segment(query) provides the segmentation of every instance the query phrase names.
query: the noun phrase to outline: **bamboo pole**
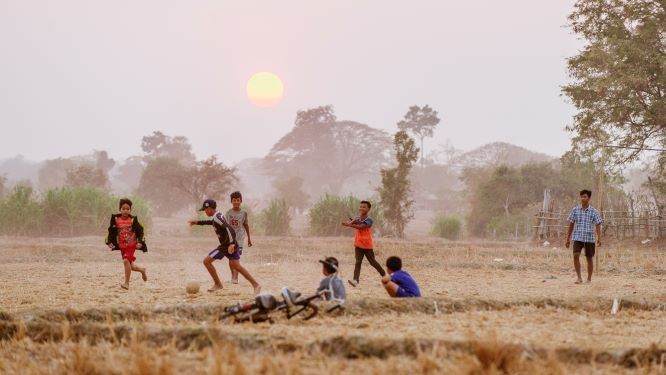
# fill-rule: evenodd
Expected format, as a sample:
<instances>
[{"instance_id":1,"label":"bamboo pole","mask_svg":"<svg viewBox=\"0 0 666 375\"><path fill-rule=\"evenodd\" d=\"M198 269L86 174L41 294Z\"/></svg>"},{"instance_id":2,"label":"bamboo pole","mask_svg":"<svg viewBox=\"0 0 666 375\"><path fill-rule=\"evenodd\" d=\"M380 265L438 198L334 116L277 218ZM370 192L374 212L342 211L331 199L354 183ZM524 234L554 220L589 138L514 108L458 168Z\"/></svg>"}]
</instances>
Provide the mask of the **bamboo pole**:
<instances>
[{"instance_id":1,"label":"bamboo pole","mask_svg":"<svg viewBox=\"0 0 666 375\"><path fill-rule=\"evenodd\" d=\"M599 195L598 193L599 198L598 200L599 214L603 215L603 196L604 190L605 158L605 147L606 146L602 145L601 150L601 162L599 178ZM597 249L596 260L595 259L596 265L596 269L599 273L599 258L601 249ZM602 216L602 220L606 219ZM601 241L600 237L597 241Z\"/></svg>"}]
</instances>

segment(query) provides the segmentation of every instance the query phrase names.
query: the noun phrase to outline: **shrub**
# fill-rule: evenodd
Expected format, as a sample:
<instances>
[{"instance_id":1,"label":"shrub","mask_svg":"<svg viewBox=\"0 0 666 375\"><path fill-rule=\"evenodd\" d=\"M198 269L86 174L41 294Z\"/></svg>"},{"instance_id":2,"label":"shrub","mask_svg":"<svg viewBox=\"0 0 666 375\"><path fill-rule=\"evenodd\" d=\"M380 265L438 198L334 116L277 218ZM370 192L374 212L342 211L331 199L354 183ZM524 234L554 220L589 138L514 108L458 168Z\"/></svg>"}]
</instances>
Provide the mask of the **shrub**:
<instances>
[{"instance_id":1,"label":"shrub","mask_svg":"<svg viewBox=\"0 0 666 375\"><path fill-rule=\"evenodd\" d=\"M259 226L264 234L270 236L276 236L287 235L290 230L290 224L291 218L289 214L289 208L285 200L277 199L273 199L266 208L261 211L258 222Z\"/></svg>"},{"instance_id":2,"label":"shrub","mask_svg":"<svg viewBox=\"0 0 666 375\"><path fill-rule=\"evenodd\" d=\"M48 190L43 197L37 197L30 188L22 187L16 187L12 193L0 202L0 233L16 235L43 235L64 236L103 235L108 226L110 214L118 212L118 198L105 191L90 187L65 187ZM138 197L130 197L133 202L133 214L139 216L144 226L149 226L151 222L149 209L144 200Z\"/></svg>"},{"instance_id":3,"label":"shrub","mask_svg":"<svg viewBox=\"0 0 666 375\"><path fill-rule=\"evenodd\" d=\"M352 196L342 197L326 194L309 210L309 230L311 235L318 236L349 236L354 235L354 231L340 225L344 221L348 221L348 217L357 217L360 200ZM376 230L383 231L384 227L384 222L383 213L379 206L373 205L369 215L372 217L374 222L373 227Z\"/></svg>"},{"instance_id":4,"label":"shrub","mask_svg":"<svg viewBox=\"0 0 666 375\"><path fill-rule=\"evenodd\" d=\"M435 220L433 224L432 233L433 235L451 240L457 240L460 235L462 227L462 222L460 218L453 216L439 215Z\"/></svg>"},{"instance_id":5,"label":"shrub","mask_svg":"<svg viewBox=\"0 0 666 375\"><path fill-rule=\"evenodd\" d=\"M15 235L21 236L39 234L43 228L43 210L40 204L36 200L33 190L29 187L17 186L6 196L0 202L0 234Z\"/></svg>"}]
</instances>

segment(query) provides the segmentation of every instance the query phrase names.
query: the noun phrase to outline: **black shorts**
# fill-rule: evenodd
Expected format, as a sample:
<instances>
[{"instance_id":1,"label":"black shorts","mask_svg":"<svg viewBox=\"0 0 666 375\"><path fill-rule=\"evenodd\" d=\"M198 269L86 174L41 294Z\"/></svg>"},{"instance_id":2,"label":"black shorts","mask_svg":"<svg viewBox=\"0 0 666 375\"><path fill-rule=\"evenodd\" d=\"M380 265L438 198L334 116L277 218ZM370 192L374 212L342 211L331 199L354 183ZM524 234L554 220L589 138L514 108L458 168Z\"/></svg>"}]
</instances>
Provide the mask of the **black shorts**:
<instances>
[{"instance_id":1,"label":"black shorts","mask_svg":"<svg viewBox=\"0 0 666 375\"><path fill-rule=\"evenodd\" d=\"M573 252L576 253L581 253L581 252L584 247L585 251L585 256L588 257L593 257L595 254L595 243L593 242L588 242L574 241L573 244Z\"/></svg>"}]
</instances>

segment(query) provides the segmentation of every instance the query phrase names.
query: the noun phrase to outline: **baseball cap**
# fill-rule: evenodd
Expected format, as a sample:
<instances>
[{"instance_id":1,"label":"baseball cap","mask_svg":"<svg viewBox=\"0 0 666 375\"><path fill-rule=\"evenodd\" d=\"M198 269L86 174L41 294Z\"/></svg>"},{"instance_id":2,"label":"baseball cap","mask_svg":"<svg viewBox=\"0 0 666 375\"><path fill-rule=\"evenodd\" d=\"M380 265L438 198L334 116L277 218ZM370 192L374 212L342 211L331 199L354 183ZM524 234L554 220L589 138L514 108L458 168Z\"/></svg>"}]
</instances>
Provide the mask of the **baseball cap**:
<instances>
[{"instance_id":1,"label":"baseball cap","mask_svg":"<svg viewBox=\"0 0 666 375\"><path fill-rule=\"evenodd\" d=\"M323 260L319 260L319 262L323 264L328 265L337 271L339 265L337 259L333 257L328 257Z\"/></svg>"},{"instance_id":2,"label":"baseball cap","mask_svg":"<svg viewBox=\"0 0 666 375\"><path fill-rule=\"evenodd\" d=\"M203 203L201 209L200 207L199 211L203 211L207 208L211 208L216 209L216 201L211 199L206 199Z\"/></svg>"}]
</instances>

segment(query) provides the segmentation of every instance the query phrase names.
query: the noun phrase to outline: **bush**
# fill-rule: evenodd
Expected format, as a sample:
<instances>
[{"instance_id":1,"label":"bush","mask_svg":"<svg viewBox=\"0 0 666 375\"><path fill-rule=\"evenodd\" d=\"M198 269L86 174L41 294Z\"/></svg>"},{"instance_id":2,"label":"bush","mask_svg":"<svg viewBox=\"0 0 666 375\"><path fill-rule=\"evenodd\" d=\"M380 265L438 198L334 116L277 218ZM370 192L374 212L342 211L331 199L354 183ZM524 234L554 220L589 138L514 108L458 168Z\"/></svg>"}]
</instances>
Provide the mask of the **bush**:
<instances>
[{"instance_id":1,"label":"bush","mask_svg":"<svg viewBox=\"0 0 666 375\"><path fill-rule=\"evenodd\" d=\"M511 215L492 218L485 228L485 238L493 238L499 240L508 240L515 238L516 223L518 226L519 237L523 234L525 223L531 219L528 211L524 213L519 213Z\"/></svg>"},{"instance_id":2,"label":"bush","mask_svg":"<svg viewBox=\"0 0 666 375\"><path fill-rule=\"evenodd\" d=\"M264 234L270 236L280 236L289 234L291 218L289 214L289 208L285 200L273 199L265 209L261 211L258 222L259 226Z\"/></svg>"},{"instance_id":3,"label":"bush","mask_svg":"<svg viewBox=\"0 0 666 375\"><path fill-rule=\"evenodd\" d=\"M460 234L462 227L462 222L460 218L453 216L439 215L435 220L433 225L432 232L433 235L451 240L455 240L459 239Z\"/></svg>"},{"instance_id":4,"label":"bush","mask_svg":"<svg viewBox=\"0 0 666 375\"><path fill-rule=\"evenodd\" d=\"M354 217L358 216L358 210L360 202L358 198L352 196L342 197L326 194L309 210L309 231L311 235L318 236L350 236L354 235L354 231L340 225L344 221L348 221L348 217ZM383 211L378 207L373 205L369 215L374 220L373 229L383 231L384 227Z\"/></svg>"},{"instance_id":5,"label":"bush","mask_svg":"<svg viewBox=\"0 0 666 375\"><path fill-rule=\"evenodd\" d=\"M33 191L30 187L17 186L6 196L0 202L0 234L22 236L38 234L43 228L43 209L37 201Z\"/></svg>"},{"instance_id":6,"label":"bush","mask_svg":"<svg viewBox=\"0 0 666 375\"><path fill-rule=\"evenodd\" d=\"M16 187L12 193L0 202L0 234L21 235L43 235L64 236L103 235L108 226L110 214L118 212L118 198L105 191L90 187L79 187L75 188L67 187L51 189L41 198L36 196L30 188L22 187ZM137 197L130 197L133 202L133 214L139 216L145 227L151 224L150 212L144 200Z\"/></svg>"}]
</instances>

